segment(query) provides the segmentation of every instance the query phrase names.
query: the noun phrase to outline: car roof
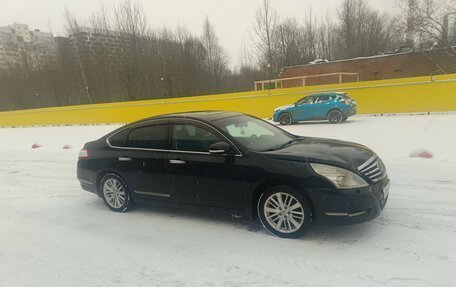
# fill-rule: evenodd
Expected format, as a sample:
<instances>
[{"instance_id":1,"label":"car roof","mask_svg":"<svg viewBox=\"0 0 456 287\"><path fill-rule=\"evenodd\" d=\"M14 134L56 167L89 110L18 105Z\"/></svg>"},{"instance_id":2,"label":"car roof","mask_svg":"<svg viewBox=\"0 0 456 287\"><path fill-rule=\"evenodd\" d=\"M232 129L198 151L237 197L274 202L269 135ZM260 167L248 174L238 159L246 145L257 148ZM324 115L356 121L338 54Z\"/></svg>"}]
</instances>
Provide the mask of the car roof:
<instances>
[{"instance_id":1,"label":"car roof","mask_svg":"<svg viewBox=\"0 0 456 287\"><path fill-rule=\"evenodd\" d=\"M190 112L173 113L160 115L143 119L134 123L139 123L159 119L171 119L169 118L178 119L193 119L203 121L210 122L221 119L226 118L237 116L246 115L238 112L224 111L188 111Z\"/></svg>"},{"instance_id":2,"label":"car roof","mask_svg":"<svg viewBox=\"0 0 456 287\"><path fill-rule=\"evenodd\" d=\"M330 96L343 95L347 94L344 92L328 92L324 93L321 93L308 95L305 97L309 97L313 96L311 97L324 96Z\"/></svg>"},{"instance_id":3,"label":"car roof","mask_svg":"<svg viewBox=\"0 0 456 287\"><path fill-rule=\"evenodd\" d=\"M224 111L188 111L190 112L173 113L160 115L146 118L133 122L127 124L116 129L102 137L101 140L103 140L117 133L122 130L129 128L133 126L140 125L147 122L152 120L167 119L192 119L201 121L206 122L210 122L221 119L244 115L246 114L236 112Z\"/></svg>"}]
</instances>

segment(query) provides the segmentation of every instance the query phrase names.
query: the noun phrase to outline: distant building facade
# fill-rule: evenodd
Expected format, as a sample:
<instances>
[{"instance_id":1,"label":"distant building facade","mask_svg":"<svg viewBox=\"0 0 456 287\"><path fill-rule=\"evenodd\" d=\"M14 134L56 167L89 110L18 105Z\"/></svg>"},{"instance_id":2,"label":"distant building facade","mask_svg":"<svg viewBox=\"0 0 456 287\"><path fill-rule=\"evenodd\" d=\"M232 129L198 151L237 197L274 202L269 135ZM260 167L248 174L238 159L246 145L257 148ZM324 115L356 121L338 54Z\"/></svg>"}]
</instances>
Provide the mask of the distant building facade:
<instances>
[{"instance_id":1,"label":"distant building facade","mask_svg":"<svg viewBox=\"0 0 456 287\"><path fill-rule=\"evenodd\" d=\"M78 30L69 35L69 47L73 62L78 63L78 62L87 63L100 63L100 61L105 62L102 64L116 65L120 65L126 50L131 46L131 39L115 31L97 31L91 28L83 27L79 27Z\"/></svg>"},{"instance_id":2,"label":"distant building facade","mask_svg":"<svg viewBox=\"0 0 456 287\"><path fill-rule=\"evenodd\" d=\"M14 23L14 24L0 28L0 70L9 70L17 68L17 67L28 68L32 70L37 69L43 65L51 66L56 64L58 49L52 33L42 32L37 29L31 31L27 24Z\"/></svg>"},{"instance_id":3,"label":"distant building facade","mask_svg":"<svg viewBox=\"0 0 456 287\"><path fill-rule=\"evenodd\" d=\"M18 52L16 46L14 39L14 35L10 28L6 27L0 27L0 70L4 70L8 69L13 65L17 63Z\"/></svg>"},{"instance_id":4,"label":"distant building facade","mask_svg":"<svg viewBox=\"0 0 456 287\"><path fill-rule=\"evenodd\" d=\"M365 57L343 60L334 61L326 63L312 64L282 68L278 79L331 74L336 73L355 73L359 74L359 81L364 81L388 79L412 77L423 76L435 74L456 73L456 58L442 49L425 51L401 53L386 55L381 55L370 57ZM314 77L306 80L306 85L317 85L337 83L338 79L337 76L329 76L325 77ZM302 81L298 80L287 80L282 83L283 88L298 86L302 85ZM352 82L357 80L356 77L344 77L342 82Z\"/></svg>"}]
</instances>

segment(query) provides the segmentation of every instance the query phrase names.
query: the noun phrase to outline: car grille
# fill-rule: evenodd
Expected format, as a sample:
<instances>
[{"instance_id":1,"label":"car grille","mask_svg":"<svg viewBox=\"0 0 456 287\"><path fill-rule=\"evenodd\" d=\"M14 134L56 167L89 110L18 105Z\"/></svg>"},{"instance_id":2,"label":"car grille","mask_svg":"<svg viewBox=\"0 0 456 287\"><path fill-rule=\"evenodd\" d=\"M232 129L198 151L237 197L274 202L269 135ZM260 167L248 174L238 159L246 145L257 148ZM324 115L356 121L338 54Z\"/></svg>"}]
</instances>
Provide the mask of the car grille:
<instances>
[{"instance_id":1,"label":"car grille","mask_svg":"<svg viewBox=\"0 0 456 287\"><path fill-rule=\"evenodd\" d=\"M383 163L380 158L376 155L374 155L361 165L357 169L364 175L374 182L376 182L384 178L386 174L386 169Z\"/></svg>"}]
</instances>

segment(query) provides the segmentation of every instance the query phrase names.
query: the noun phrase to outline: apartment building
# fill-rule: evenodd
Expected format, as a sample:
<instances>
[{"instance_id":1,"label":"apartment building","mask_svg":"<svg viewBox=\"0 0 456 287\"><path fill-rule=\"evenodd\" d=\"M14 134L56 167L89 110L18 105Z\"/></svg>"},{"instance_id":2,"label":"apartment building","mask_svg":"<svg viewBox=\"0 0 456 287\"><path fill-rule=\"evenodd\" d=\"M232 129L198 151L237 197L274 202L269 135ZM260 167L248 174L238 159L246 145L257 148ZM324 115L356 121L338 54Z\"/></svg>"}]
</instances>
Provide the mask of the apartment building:
<instances>
[{"instance_id":1,"label":"apartment building","mask_svg":"<svg viewBox=\"0 0 456 287\"><path fill-rule=\"evenodd\" d=\"M14 23L14 24L0 28L0 70L13 70L18 67L27 68L33 70L43 66L43 65L50 66L55 65L57 57L57 45L52 34L47 32L42 32L38 29L30 30L27 24Z\"/></svg>"}]
</instances>

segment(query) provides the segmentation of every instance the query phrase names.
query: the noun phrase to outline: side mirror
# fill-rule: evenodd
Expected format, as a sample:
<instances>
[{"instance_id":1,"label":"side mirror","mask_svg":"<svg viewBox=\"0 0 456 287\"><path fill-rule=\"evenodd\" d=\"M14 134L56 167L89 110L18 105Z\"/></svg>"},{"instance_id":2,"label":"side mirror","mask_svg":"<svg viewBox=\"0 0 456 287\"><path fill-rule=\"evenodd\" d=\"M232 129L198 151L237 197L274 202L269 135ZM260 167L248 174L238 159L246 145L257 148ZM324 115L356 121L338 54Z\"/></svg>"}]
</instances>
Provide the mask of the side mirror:
<instances>
[{"instance_id":1,"label":"side mirror","mask_svg":"<svg viewBox=\"0 0 456 287\"><path fill-rule=\"evenodd\" d=\"M294 106L297 107L298 105L297 101L295 104L294 102Z\"/></svg>"},{"instance_id":2,"label":"side mirror","mask_svg":"<svg viewBox=\"0 0 456 287\"><path fill-rule=\"evenodd\" d=\"M228 143L224 142L219 142L212 144L209 148L209 153L214 154L224 154L228 153L231 149L231 147Z\"/></svg>"}]
</instances>

